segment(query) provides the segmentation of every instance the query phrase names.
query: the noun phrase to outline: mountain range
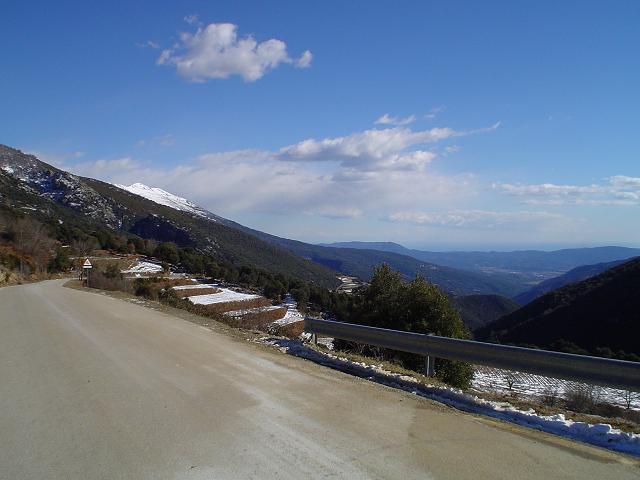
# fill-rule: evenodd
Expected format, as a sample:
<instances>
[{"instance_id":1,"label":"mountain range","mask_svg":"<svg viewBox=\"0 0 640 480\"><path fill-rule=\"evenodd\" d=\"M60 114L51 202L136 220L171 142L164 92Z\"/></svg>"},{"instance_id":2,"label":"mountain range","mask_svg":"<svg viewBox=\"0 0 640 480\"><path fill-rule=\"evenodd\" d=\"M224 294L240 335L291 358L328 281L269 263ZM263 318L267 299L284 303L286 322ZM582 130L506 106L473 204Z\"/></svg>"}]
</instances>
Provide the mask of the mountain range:
<instances>
[{"instance_id":1,"label":"mountain range","mask_svg":"<svg viewBox=\"0 0 640 480\"><path fill-rule=\"evenodd\" d=\"M451 294L497 294L512 296L523 290L522 285L509 279L435 264L397 253L368 249L350 249L318 246L280 237L252 229L214 214L182 198L159 189L137 184L126 186L113 185L94 179L76 176L40 161L36 157L7 146L0 146L0 176L4 178L2 192L5 208L19 208L30 215L39 215L56 207L56 215L62 215L87 228L106 228L164 242L171 241L182 247L189 247L237 265L251 265L313 282L326 287L335 287L339 282L336 277L337 273L352 275L367 280L377 264L386 263L409 279L419 274ZM18 198L24 199L20 205L15 202Z\"/></svg>"},{"instance_id":2,"label":"mountain range","mask_svg":"<svg viewBox=\"0 0 640 480\"><path fill-rule=\"evenodd\" d=\"M564 249L552 251L528 250L502 252L498 251L459 251L439 252L411 249L392 242L359 242L355 241L324 244L332 247L373 249L383 251L392 252L412 257L421 261L431 262L444 266L472 271L478 271L491 275L500 275L518 279L524 287L523 291L545 279L555 277L577 267L629 259L636 256L640 256L640 248L631 248L615 246Z\"/></svg>"},{"instance_id":3,"label":"mountain range","mask_svg":"<svg viewBox=\"0 0 640 480\"><path fill-rule=\"evenodd\" d=\"M499 252L433 252L410 249L391 242L351 242L328 245L315 245L281 237L249 228L208 211L183 198L162 190L137 183L127 186L109 184L98 180L76 176L45 163L33 156L7 146L0 146L0 177L4 178L2 192L6 205L14 198L29 196L33 212L56 208L57 215L76 217L75 221L126 232L161 241L172 241L181 246L189 246L235 264L248 264L315 282L324 286L336 286L336 272L356 276L367 281L376 265L387 263L408 279L420 274L447 292L456 295L490 294L516 298L521 303L537 294L527 292L530 282L517 274L529 275L540 270L562 272L577 266L601 260L611 262L640 254L640 249L617 247L583 248L550 252L534 251ZM566 280L581 278L571 273ZM559 285L560 277L550 288ZM538 289L547 288L543 283Z\"/></svg>"}]
</instances>

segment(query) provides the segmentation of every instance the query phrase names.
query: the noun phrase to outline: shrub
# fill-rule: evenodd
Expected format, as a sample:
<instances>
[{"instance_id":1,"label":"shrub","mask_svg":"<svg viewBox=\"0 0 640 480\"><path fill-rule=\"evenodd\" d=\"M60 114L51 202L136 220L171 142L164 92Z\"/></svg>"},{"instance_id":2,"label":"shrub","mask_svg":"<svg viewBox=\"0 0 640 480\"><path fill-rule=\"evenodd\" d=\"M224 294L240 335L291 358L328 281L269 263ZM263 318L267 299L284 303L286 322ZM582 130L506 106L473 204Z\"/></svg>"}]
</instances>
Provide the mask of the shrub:
<instances>
[{"instance_id":1,"label":"shrub","mask_svg":"<svg viewBox=\"0 0 640 480\"><path fill-rule=\"evenodd\" d=\"M601 388L593 385L578 385L565 392L565 397L567 408L576 412L589 413L594 412L599 402L600 404Z\"/></svg>"},{"instance_id":2,"label":"shrub","mask_svg":"<svg viewBox=\"0 0 640 480\"><path fill-rule=\"evenodd\" d=\"M68 248L64 248L60 246L57 247L54 255L50 259L47 267L49 272L63 272L67 271L71 268L72 264L68 252Z\"/></svg>"},{"instance_id":3,"label":"shrub","mask_svg":"<svg viewBox=\"0 0 640 480\"><path fill-rule=\"evenodd\" d=\"M450 304L447 296L436 286L419 277L408 283L402 281L401 273L392 271L387 264L375 269L370 284L354 293L349 321L355 323L390 329L456 338L469 338L470 334L462 322L460 316ZM404 368L420 371L424 369L424 357L417 355L369 346L358 345L352 342L337 341L333 343L337 349L358 350L359 354L372 355L382 359L399 361ZM436 373L443 381L459 388L469 388L473 376L473 368L468 363L439 360L436 365Z\"/></svg>"},{"instance_id":4,"label":"shrub","mask_svg":"<svg viewBox=\"0 0 640 480\"><path fill-rule=\"evenodd\" d=\"M108 275L96 268L93 268L89 274L89 279L88 286L93 288L111 291L119 290L123 290L123 281L121 276L119 275L115 277Z\"/></svg>"},{"instance_id":5,"label":"shrub","mask_svg":"<svg viewBox=\"0 0 640 480\"><path fill-rule=\"evenodd\" d=\"M471 364L464 362L441 359L436 359L435 372L436 370L436 376L444 382L454 387L464 389L468 388L474 376L474 370Z\"/></svg>"}]
</instances>

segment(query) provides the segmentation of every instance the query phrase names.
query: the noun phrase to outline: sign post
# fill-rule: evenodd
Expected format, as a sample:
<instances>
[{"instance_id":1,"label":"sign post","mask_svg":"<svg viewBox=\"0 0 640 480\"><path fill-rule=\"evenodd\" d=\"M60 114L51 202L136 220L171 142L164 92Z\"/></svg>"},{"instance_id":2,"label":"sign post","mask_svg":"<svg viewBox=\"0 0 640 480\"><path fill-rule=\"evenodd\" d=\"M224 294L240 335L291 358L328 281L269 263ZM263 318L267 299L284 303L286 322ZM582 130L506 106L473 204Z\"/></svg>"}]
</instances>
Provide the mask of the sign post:
<instances>
[{"instance_id":1,"label":"sign post","mask_svg":"<svg viewBox=\"0 0 640 480\"><path fill-rule=\"evenodd\" d=\"M87 283L87 287L89 287L90 272L92 268L92 265L88 258L84 261L83 268L83 272L85 276L86 274Z\"/></svg>"}]
</instances>

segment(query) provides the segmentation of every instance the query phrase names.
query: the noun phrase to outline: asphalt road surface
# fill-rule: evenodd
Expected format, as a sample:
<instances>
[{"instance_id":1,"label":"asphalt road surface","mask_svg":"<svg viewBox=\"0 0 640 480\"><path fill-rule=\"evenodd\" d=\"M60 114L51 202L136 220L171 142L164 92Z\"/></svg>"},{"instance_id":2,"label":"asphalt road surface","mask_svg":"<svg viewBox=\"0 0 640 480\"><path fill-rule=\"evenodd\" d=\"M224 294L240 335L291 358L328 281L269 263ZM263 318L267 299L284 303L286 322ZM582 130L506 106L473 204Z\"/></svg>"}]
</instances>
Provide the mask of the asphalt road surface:
<instances>
[{"instance_id":1,"label":"asphalt road surface","mask_svg":"<svg viewBox=\"0 0 640 480\"><path fill-rule=\"evenodd\" d=\"M62 280L0 289L0 479L271 479L337 478L466 479L640 478L640 466L636 459L493 420L459 412L430 401L343 374L224 333L212 331L181 318L107 296L65 288Z\"/></svg>"}]
</instances>

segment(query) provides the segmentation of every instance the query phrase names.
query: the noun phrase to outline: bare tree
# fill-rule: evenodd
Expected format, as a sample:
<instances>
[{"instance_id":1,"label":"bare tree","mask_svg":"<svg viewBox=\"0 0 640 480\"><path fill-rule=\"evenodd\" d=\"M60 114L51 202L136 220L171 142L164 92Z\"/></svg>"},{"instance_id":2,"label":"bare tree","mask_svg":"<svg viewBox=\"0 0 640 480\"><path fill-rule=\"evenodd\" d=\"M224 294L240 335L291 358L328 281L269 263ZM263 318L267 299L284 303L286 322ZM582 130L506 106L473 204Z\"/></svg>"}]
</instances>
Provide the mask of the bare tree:
<instances>
[{"instance_id":1,"label":"bare tree","mask_svg":"<svg viewBox=\"0 0 640 480\"><path fill-rule=\"evenodd\" d=\"M22 218L17 220L12 228L15 232L16 236L15 240L16 246L21 252L31 258L37 273L45 272L47 263L56 242L51 238L45 225L35 220L28 218ZM24 263L21 259L21 273L25 273Z\"/></svg>"},{"instance_id":2,"label":"bare tree","mask_svg":"<svg viewBox=\"0 0 640 480\"><path fill-rule=\"evenodd\" d=\"M620 398L624 403L627 410L630 410L634 402L639 401L640 403L640 392L628 390L621 391Z\"/></svg>"},{"instance_id":3,"label":"bare tree","mask_svg":"<svg viewBox=\"0 0 640 480\"><path fill-rule=\"evenodd\" d=\"M71 246L74 253L80 256L87 256L91 254L97 247L97 243L94 237L89 237L84 237L86 238L73 240Z\"/></svg>"}]
</instances>

